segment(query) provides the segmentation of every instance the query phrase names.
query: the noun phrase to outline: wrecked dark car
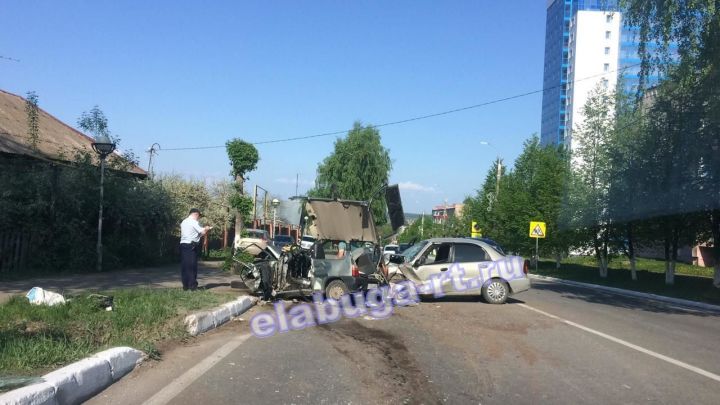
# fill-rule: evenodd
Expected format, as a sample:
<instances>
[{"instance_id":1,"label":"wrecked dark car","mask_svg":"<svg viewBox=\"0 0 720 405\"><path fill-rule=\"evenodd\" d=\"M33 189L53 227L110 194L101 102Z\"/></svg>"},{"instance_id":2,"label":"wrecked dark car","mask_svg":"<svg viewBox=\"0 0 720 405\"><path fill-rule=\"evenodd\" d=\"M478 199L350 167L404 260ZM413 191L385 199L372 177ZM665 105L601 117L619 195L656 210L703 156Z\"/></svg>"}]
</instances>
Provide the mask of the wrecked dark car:
<instances>
[{"instance_id":1,"label":"wrecked dark car","mask_svg":"<svg viewBox=\"0 0 720 405\"><path fill-rule=\"evenodd\" d=\"M320 292L329 298L338 299L348 292L368 289L368 284L384 284L383 272L379 270L382 256L380 240L368 202L334 199L308 198L303 200L303 218L307 218L304 233L317 239L309 249L304 249L297 243L281 249L269 245L262 247L252 263L238 262L240 278L247 288L268 300L278 296L307 296ZM402 213L392 212L391 218L405 217ZM399 206L401 211L401 203L392 204L393 209Z\"/></svg>"}]
</instances>

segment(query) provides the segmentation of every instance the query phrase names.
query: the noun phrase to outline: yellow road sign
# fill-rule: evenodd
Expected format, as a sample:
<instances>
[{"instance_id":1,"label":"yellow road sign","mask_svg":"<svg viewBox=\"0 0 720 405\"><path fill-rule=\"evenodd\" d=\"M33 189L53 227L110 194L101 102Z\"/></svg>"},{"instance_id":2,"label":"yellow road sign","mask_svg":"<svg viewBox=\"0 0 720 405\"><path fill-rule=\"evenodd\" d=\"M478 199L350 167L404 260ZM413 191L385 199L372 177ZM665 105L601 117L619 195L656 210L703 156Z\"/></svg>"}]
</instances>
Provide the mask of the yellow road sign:
<instances>
[{"instance_id":1,"label":"yellow road sign","mask_svg":"<svg viewBox=\"0 0 720 405\"><path fill-rule=\"evenodd\" d=\"M482 231L479 226L479 225L476 221L472 221L471 230L471 237L475 238L476 237L482 237Z\"/></svg>"},{"instance_id":2,"label":"yellow road sign","mask_svg":"<svg viewBox=\"0 0 720 405\"><path fill-rule=\"evenodd\" d=\"M533 221L530 222L529 233L529 237L534 238L545 238L546 236L546 226L545 222Z\"/></svg>"}]
</instances>

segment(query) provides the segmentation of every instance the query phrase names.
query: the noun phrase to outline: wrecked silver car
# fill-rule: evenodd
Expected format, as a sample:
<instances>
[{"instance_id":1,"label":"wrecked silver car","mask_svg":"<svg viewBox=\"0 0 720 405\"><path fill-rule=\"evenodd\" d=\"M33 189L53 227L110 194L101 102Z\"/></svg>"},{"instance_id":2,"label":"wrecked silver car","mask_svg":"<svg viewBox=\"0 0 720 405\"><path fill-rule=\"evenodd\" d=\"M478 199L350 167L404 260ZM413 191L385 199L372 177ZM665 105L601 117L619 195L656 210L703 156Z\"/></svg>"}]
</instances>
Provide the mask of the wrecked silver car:
<instances>
[{"instance_id":1,"label":"wrecked silver car","mask_svg":"<svg viewBox=\"0 0 720 405\"><path fill-rule=\"evenodd\" d=\"M287 296L298 295L304 296L323 292L327 297L337 299L348 292L367 289L368 284L381 284L385 282L382 272L378 271L381 259L380 240L368 202L334 199L308 198L304 200L302 218L307 218L304 233L316 238L310 249L304 249L298 244L289 245L282 249L269 245L254 250L259 252L252 263L238 262L240 278L248 289L263 296L267 300L279 295ZM392 223L397 224L400 217L404 220L399 201L393 201L389 206L394 210L391 214Z\"/></svg>"}]
</instances>

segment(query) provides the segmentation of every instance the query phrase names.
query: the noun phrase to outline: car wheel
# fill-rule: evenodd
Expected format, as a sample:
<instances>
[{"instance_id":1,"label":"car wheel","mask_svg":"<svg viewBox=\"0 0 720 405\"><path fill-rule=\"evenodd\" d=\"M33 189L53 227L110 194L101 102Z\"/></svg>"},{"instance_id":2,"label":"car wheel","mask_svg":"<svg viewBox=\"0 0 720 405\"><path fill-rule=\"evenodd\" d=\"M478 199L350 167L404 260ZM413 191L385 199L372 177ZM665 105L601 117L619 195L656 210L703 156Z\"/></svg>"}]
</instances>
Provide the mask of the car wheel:
<instances>
[{"instance_id":1,"label":"car wheel","mask_svg":"<svg viewBox=\"0 0 720 405\"><path fill-rule=\"evenodd\" d=\"M339 301L341 297L349 292L349 290L345 283L341 280L333 280L326 286L325 291L326 298L331 298Z\"/></svg>"},{"instance_id":2,"label":"car wheel","mask_svg":"<svg viewBox=\"0 0 720 405\"><path fill-rule=\"evenodd\" d=\"M493 279L482 288L482 295L486 302L493 304L501 304L505 303L508 297L509 291L508 285L504 281L497 279Z\"/></svg>"}]
</instances>

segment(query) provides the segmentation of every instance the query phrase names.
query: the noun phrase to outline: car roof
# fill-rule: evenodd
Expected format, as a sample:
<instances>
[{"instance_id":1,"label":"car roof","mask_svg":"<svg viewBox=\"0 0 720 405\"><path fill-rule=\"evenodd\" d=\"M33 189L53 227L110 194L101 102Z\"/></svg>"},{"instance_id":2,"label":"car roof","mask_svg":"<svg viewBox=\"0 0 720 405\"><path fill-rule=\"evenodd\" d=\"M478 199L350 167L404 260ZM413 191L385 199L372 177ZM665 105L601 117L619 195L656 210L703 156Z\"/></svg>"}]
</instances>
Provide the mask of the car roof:
<instances>
[{"instance_id":1,"label":"car roof","mask_svg":"<svg viewBox=\"0 0 720 405\"><path fill-rule=\"evenodd\" d=\"M473 238L453 237L444 237L442 238L431 238L426 240L427 242L434 243L469 243L479 245L485 248L489 248L497 251L497 249L491 244L481 240ZM502 254L501 251L497 253Z\"/></svg>"}]
</instances>

